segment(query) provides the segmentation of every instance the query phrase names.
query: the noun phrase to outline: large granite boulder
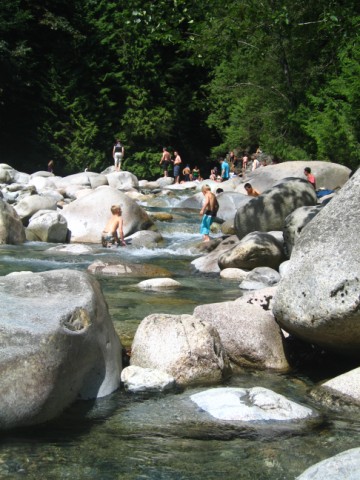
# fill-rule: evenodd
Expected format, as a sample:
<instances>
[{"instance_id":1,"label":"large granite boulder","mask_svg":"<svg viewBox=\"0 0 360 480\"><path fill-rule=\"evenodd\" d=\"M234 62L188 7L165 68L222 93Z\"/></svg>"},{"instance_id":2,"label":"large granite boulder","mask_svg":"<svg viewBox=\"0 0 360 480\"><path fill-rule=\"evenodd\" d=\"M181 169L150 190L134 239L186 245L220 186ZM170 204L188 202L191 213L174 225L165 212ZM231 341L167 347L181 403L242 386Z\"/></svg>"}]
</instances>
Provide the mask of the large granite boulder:
<instances>
[{"instance_id":1,"label":"large granite boulder","mask_svg":"<svg viewBox=\"0 0 360 480\"><path fill-rule=\"evenodd\" d=\"M331 379L316 387L311 392L311 396L317 401L331 409L345 409L354 407L358 412L360 405L360 367L357 368Z\"/></svg>"},{"instance_id":2,"label":"large granite boulder","mask_svg":"<svg viewBox=\"0 0 360 480\"><path fill-rule=\"evenodd\" d=\"M229 368L229 363L217 332L212 326L190 315L184 315L152 314L144 319L140 324L135 335L132 347L131 364L145 368L158 369L164 371L175 378L178 385L183 386L197 384L204 384L218 383Z\"/></svg>"},{"instance_id":3,"label":"large granite boulder","mask_svg":"<svg viewBox=\"0 0 360 480\"><path fill-rule=\"evenodd\" d=\"M340 453L332 457L317 463L310 467L294 480L359 480L360 464L360 448L354 448Z\"/></svg>"},{"instance_id":4,"label":"large granite boulder","mask_svg":"<svg viewBox=\"0 0 360 480\"><path fill-rule=\"evenodd\" d=\"M68 232L66 219L59 213L51 210L41 210L33 215L30 219L26 232L27 239L31 241L39 241L53 243L62 243L66 242Z\"/></svg>"},{"instance_id":5,"label":"large granite boulder","mask_svg":"<svg viewBox=\"0 0 360 480\"><path fill-rule=\"evenodd\" d=\"M290 257L294 245L304 227L318 214L323 206L321 205L317 205L313 206L306 206L298 208L285 218L283 229L284 249L285 254Z\"/></svg>"},{"instance_id":6,"label":"large granite boulder","mask_svg":"<svg viewBox=\"0 0 360 480\"><path fill-rule=\"evenodd\" d=\"M234 302L223 302L197 306L194 311L193 315L198 318L211 324L218 332L223 346L232 364L238 367L251 367L259 369L271 369L279 371L289 371L289 365L286 358L281 330L274 318L270 310L265 310L258 302L250 303L249 297L241 298Z\"/></svg>"},{"instance_id":7,"label":"large granite boulder","mask_svg":"<svg viewBox=\"0 0 360 480\"><path fill-rule=\"evenodd\" d=\"M195 269L203 273L219 273L221 269L220 269L218 261L220 256L230 250L239 243L237 236L233 235L223 240L212 252L197 258L190 263L195 267ZM207 243L212 243L210 242L205 242L204 245Z\"/></svg>"},{"instance_id":8,"label":"large granite boulder","mask_svg":"<svg viewBox=\"0 0 360 480\"><path fill-rule=\"evenodd\" d=\"M136 176L130 172L124 171L114 172L106 175L109 186L115 188L119 190L128 190L134 188L138 188L139 184L138 180Z\"/></svg>"},{"instance_id":9,"label":"large granite boulder","mask_svg":"<svg viewBox=\"0 0 360 480\"><path fill-rule=\"evenodd\" d=\"M57 210L57 201L53 197L42 195L29 195L19 201L14 207L17 213L25 226L27 225L29 220L34 214L40 210Z\"/></svg>"},{"instance_id":10,"label":"large granite boulder","mask_svg":"<svg viewBox=\"0 0 360 480\"><path fill-rule=\"evenodd\" d=\"M237 210L241 207L247 204L252 198L252 197L235 192L224 192L216 196L219 204L219 209L217 215L220 218L226 220L234 220Z\"/></svg>"},{"instance_id":11,"label":"large granite boulder","mask_svg":"<svg viewBox=\"0 0 360 480\"><path fill-rule=\"evenodd\" d=\"M269 267L275 269L277 269L284 259L284 256L282 246L273 235L262 232L251 232L243 238L231 248L221 253L218 259L218 264L220 269L231 268L239 268L249 270L251 270L257 267Z\"/></svg>"},{"instance_id":12,"label":"large granite boulder","mask_svg":"<svg viewBox=\"0 0 360 480\"><path fill-rule=\"evenodd\" d=\"M351 170L345 166L334 163L322 161L289 161L278 164L259 168L252 172L247 173L246 177L243 184L235 190L241 193L245 193L243 186L247 181L261 193L269 189L286 178L293 177L304 179L305 177L303 172L305 167L310 167L316 179L317 188L333 189L341 187L345 184L349 177Z\"/></svg>"},{"instance_id":13,"label":"large granite boulder","mask_svg":"<svg viewBox=\"0 0 360 480\"><path fill-rule=\"evenodd\" d=\"M360 210L359 206L360 190L360 170L358 170L338 193L317 215L315 220L310 222L302 232L296 243L285 272L279 284L274 307L274 313L281 326L290 333L304 340L342 353L359 356L360 342L360 302L359 298L360 284Z\"/></svg>"},{"instance_id":14,"label":"large granite boulder","mask_svg":"<svg viewBox=\"0 0 360 480\"><path fill-rule=\"evenodd\" d=\"M249 202L238 209L235 218L234 225L236 234L240 239L249 233L256 231L260 231L267 232L273 230L282 230L284 221L287 216L296 209L303 206L317 205L317 198L314 189L308 181L294 178L288 178L265 192L260 196L252 198Z\"/></svg>"},{"instance_id":15,"label":"large granite boulder","mask_svg":"<svg viewBox=\"0 0 360 480\"><path fill-rule=\"evenodd\" d=\"M62 212L68 223L68 227L71 233L71 242L100 243L101 234L107 222L111 216L111 205L120 205L122 209L124 236L127 236L141 230L145 230L150 227L153 223L143 208L142 208L133 200L123 193L115 189L108 186L100 186L91 193L74 201L65 207Z\"/></svg>"},{"instance_id":16,"label":"large granite boulder","mask_svg":"<svg viewBox=\"0 0 360 480\"><path fill-rule=\"evenodd\" d=\"M0 244L19 244L23 243L26 239L24 226L15 209L0 198Z\"/></svg>"},{"instance_id":17,"label":"large granite boulder","mask_svg":"<svg viewBox=\"0 0 360 480\"><path fill-rule=\"evenodd\" d=\"M87 274L78 271L66 269L39 273L19 273L0 278L0 298L1 306L0 323L1 339L0 362L0 430L41 423L57 416L77 398L92 399L108 395L119 387L122 364L121 345L110 318L107 306L97 281Z\"/></svg>"}]
</instances>

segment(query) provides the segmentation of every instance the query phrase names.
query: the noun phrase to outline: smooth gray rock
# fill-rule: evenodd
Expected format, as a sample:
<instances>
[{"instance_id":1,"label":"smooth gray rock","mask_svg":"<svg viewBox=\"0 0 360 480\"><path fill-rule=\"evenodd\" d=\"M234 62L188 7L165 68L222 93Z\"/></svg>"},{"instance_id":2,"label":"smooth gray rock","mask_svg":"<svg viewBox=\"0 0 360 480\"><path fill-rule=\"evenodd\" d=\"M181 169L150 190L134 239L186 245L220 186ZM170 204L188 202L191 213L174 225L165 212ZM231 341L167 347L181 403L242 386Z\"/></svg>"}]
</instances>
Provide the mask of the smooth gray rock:
<instances>
[{"instance_id":1,"label":"smooth gray rock","mask_svg":"<svg viewBox=\"0 0 360 480\"><path fill-rule=\"evenodd\" d=\"M275 270L269 267L257 267L248 273L246 280L250 281L254 281L261 282L266 286L272 286L276 284L280 281L280 274Z\"/></svg>"},{"instance_id":2,"label":"smooth gray rock","mask_svg":"<svg viewBox=\"0 0 360 480\"><path fill-rule=\"evenodd\" d=\"M288 161L282 163L259 168L252 172L247 173L243 183L248 182L261 193L271 188L285 178L294 177L305 179L304 172L304 167L310 167L316 179L317 188L335 189L344 185L349 178L351 170L343 165L324 161ZM243 184L236 189L240 192L244 194Z\"/></svg>"},{"instance_id":3,"label":"smooth gray rock","mask_svg":"<svg viewBox=\"0 0 360 480\"><path fill-rule=\"evenodd\" d=\"M175 280L171 278L152 278L140 282L136 285L141 289L156 290L161 290L176 289L180 287L181 287L181 283L180 283Z\"/></svg>"},{"instance_id":4,"label":"smooth gray rock","mask_svg":"<svg viewBox=\"0 0 360 480\"><path fill-rule=\"evenodd\" d=\"M195 268L197 270L204 273L219 273L220 269L218 261L222 253L232 249L235 245L239 243L238 237L234 235L227 238L220 243L214 250L207 254L192 261L191 263ZM230 269L235 266L229 265ZM204 242L203 245L207 245ZM224 268L228 268L226 265Z\"/></svg>"},{"instance_id":5,"label":"smooth gray rock","mask_svg":"<svg viewBox=\"0 0 360 480\"><path fill-rule=\"evenodd\" d=\"M305 420L317 415L311 409L291 401L285 397L270 390L262 387L244 388L236 388L226 387L207 390L193 395L189 398L194 402L203 410L218 419L232 421L255 422L290 422L296 420Z\"/></svg>"},{"instance_id":6,"label":"smooth gray rock","mask_svg":"<svg viewBox=\"0 0 360 480\"><path fill-rule=\"evenodd\" d=\"M235 280L240 281L244 280L247 276L249 272L245 270L237 268L228 268L221 270L220 275L220 277L223 279Z\"/></svg>"},{"instance_id":7,"label":"smooth gray rock","mask_svg":"<svg viewBox=\"0 0 360 480\"><path fill-rule=\"evenodd\" d=\"M360 340L360 302L359 298L360 284L360 202L360 170L358 170L344 186L332 201L325 206L303 231L296 243L286 271L279 284L274 305L274 313L280 325L291 334L304 340L344 354L359 356Z\"/></svg>"},{"instance_id":8,"label":"smooth gray rock","mask_svg":"<svg viewBox=\"0 0 360 480\"><path fill-rule=\"evenodd\" d=\"M160 370L146 368L142 368L137 366L128 366L121 371L121 380L124 384L126 390L133 392L163 392L175 389L176 387L176 383L174 377Z\"/></svg>"},{"instance_id":9,"label":"smooth gray rock","mask_svg":"<svg viewBox=\"0 0 360 480\"><path fill-rule=\"evenodd\" d=\"M0 198L0 244L20 244L24 243L26 239L24 226L15 209Z\"/></svg>"},{"instance_id":10,"label":"smooth gray rock","mask_svg":"<svg viewBox=\"0 0 360 480\"><path fill-rule=\"evenodd\" d=\"M71 242L96 243L100 243L101 235L107 222L111 216L111 205L120 205L122 209L124 236L127 236L140 230L145 230L150 227L153 223L143 208L142 208L133 200L123 193L115 189L108 186L101 186L96 189L90 194L76 200L63 208L62 215L66 218L71 235Z\"/></svg>"},{"instance_id":11,"label":"smooth gray rock","mask_svg":"<svg viewBox=\"0 0 360 480\"><path fill-rule=\"evenodd\" d=\"M196 317L211 324L218 332L223 346L232 363L242 367L254 367L260 369L272 369L280 371L286 371L290 369L286 358L281 330L277 324L270 310L266 310L256 302L250 303L248 298L241 298L234 302L225 302L202 305L195 307L193 315Z\"/></svg>"},{"instance_id":12,"label":"smooth gray rock","mask_svg":"<svg viewBox=\"0 0 360 480\"><path fill-rule=\"evenodd\" d=\"M320 204L315 206L307 206L298 208L285 218L283 230L284 246L284 251L287 257L290 258L292 250L304 227L319 213L322 207Z\"/></svg>"},{"instance_id":13,"label":"smooth gray rock","mask_svg":"<svg viewBox=\"0 0 360 480\"><path fill-rule=\"evenodd\" d=\"M314 465L309 468L296 478L296 480L360 480L360 448L354 448L340 453L330 458L324 460Z\"/></svg>"},{"instance_id":14,"label":"smooth gray rock","mask_svg":"<svg viewBox=\"0 0 360 480\"><path fill-rule=\"evenodd\" d=\"M217 332L211 325L191 315L152 314L142 320L136 332L132 346L131 364L145 368L158 369L166 372L175 378L178 385L185 386L204 383L209 384L218 383L229 370L229 362Z\"/></svg>"},{"instance_id":15,"label":"smooth gray rock","mask_svg":"<svg viewBox=\"0 0 360 480\"><path fill-rule=\"evenodd\" d=\"M31 241L39 241L53 243L62 243L66 242L68 232L66 219L59 213L51 210L41 210L34 214L30 219L26 232L27 239Z\"/></svg>"},{"instance_id":16,"label":"smooth gray rock","mask_svg":"<svg viewBox=\"0 0 360 480\"><path fill-rule=\"evenodd\" d=\"M1 306L0 321L1 340L0 361L0 430L41 423L56 417L77 398L92 399L108 395L119 387L122 364L121 355L121 345L110 318L107 306L97 281L89 275L78 271L68 269L38 273L25 273L14 276L0 277L0 302Z\"/></svg>"},{"instance_id":17,"label":"smooth gray rock","mask_svg":"<svg viewBox=\"0 0 360 480\"><path fill-rule=\"evenodd\" d=\"M360 367L328 380L312 390L311 395L315 399L330 408L336 408L344 406L353 406L358 408L360 405Z\"/></svg>"},{"instance_id":18,"label":"smooth gray rock","mask_svg":"<svg viewBox=\"0 0 360 480\"><path fill-rule=\"evenodd\" d=\"M40 210L57 210L57 201L53 198L42 195L31 195L24 198L17 203L14 207L22 221L25 226L27 225L29 220L34 214Z\"/></svg>"},{"instance_id":19,"label":"smooth gray rock","mask_svg":"<svg viewBox=\"0 0 360 480\"><path fill-rule=\"evenodd\" d=\"M139 186L138 180L136 176L130 172L124 171L114 172L106 175L107 180L110 187L115 188L119 190L128 190L134 188L138 188Z\"/></svg>"},{"instance_id":20,"label":"smooth gray rock","mask_svg":"<svg viewBox=\"0 0 360 480\"><path fill-rule=\"evenodd\" d=\"M158 232L150 230L141 230L131 235L126 237L126 243L132 246L142 248L156 248L159 243L163 241L162 235Z\"/></svg>"},{"instance_id":21,"label":"smooth gray rock","mask_svg":"<svg viewBox=\"0 0 360 480\"><path fill-rule=\"evenodd\" d=\"M271 235L264 232L252 232L243 238L231 248L219 255L218 264L221 270L225 268L240 268L248 270L251 270L257 267L269 267L273 269L277 269L284 259L284 256L281 244Z\"/></svg>"},{"instance_id":22,"label":"smooth gray rock","mask_svg":"<svg viewBox=\"0 0 360 480\"><path fill-rule=\"evenodd\" d=\"M284 180L261 195L253 198L245 205L240 207L236 212L234 224L236 235L241 239L246 235L254 231L258 231L267 232L273 230L282 230L284 221L287 216L296 209L303 206L316 205L317 201L315 191L311 184L305 180L293 178L285 179Z\"/></svg>"},{"instance_id":23,"label":"smooth gray rock","mask_svg":"<svg viewBox=\"0 0 360 480\"><path fill-rule=\"evenodd\" d=\"M239 193L231 191L227 192L224 192L218 195L217 198L219 204L219 208L217 216L225 220L234 220L237 210L241 207L245 205L250 201L252 197ZM221 183L216 185L221 188Z\"/></svg>"}]
</instances>

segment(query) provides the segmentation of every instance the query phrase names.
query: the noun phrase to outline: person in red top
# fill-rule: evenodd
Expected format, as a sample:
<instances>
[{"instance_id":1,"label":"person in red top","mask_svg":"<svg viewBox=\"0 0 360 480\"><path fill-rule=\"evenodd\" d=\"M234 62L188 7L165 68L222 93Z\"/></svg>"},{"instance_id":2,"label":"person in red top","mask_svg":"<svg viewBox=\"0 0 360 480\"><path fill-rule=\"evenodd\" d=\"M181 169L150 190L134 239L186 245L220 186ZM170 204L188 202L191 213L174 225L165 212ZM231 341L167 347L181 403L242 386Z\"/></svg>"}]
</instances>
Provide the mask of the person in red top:
<instances>
[{"instance_id":1,"label":"person in red top","mask_svg":"<svg viewBox=\"0 0 360 480\"><path fill-rule=\"evenodd\" d=\"M316 180L314 176L311 172L311 168L307 167L305 167L304 171L304 175L306 176L309 183L311 183L315 190L316 190Z\"/></svg>"}]
</instances>

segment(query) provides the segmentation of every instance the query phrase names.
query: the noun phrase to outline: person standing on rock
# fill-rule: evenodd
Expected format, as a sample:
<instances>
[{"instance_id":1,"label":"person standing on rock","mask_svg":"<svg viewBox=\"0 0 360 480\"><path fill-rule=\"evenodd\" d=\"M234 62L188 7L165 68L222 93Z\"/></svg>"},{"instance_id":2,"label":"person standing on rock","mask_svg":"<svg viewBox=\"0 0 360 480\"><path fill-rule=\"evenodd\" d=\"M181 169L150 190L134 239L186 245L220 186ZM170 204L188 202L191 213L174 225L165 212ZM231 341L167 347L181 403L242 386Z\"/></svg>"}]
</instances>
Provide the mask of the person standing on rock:
<instances>
[{"instance_id":1,"label":"person standing on rock","mask_svg":"<svg viewBox=\"0 0 360 480\"><path fill-rule=\"evenodd\" d=\"M124 148L119 139L117 139L115 145L114 144L112 153L114 161L115 171L119 171L121 170L121 166L122 160L124 156Z\"/></svg>"},{"instance_id":2,"label":"person standing on rock","mask_svg":"<svg viewBox=\"0 0 360 480\"><path fill-rule=\"evenodd\" d=\"M179 184L180 182L180 170L182 161L180 156L178 152L176 151L174 151L174 157L175 155L174 164L174 172L175 184Z\"/></svg>"},{"instance_id":3,"label":"person standing on rock","mask_svg":"<svg viewBox=\"0 0 360 480\"><path fill-rule=\"evenodd\" d=\"M221 181L225 181L229 179L230 174L230 170L229 165L226 159L226 158L221 160Z\"/></svg>"},{"instance_id":4,"label":"person standing on rock","mask_svg":"<svg viewBox=\"0 0 360 480\"><path fill-rule=\"evenodd\" d=\"M102 233L101 242L103 247L107 248L115 245L115 243L119 246L126 246L125 239L124 241L123 225L122 210L120 205L113 205L111 208L112 215L110 219L107 223Z\"/></svg>"},{"instance_id":5,"label":"person standing on rock","mask_svg":"<svg viewBox=\"0 0 360 480\"><path fill-rule=\"evenodd\" d=\"M316 191L316 180L314 176L311 172L311 168L309 167L305 167L304 171L304 175L306 176L308 181L314 188Z\"/></svg>"},{"instance_id":6,"label":"person standing on rock","mask_svg":"<svg viewBox=\"0 0 360 480\"><path fill-rule=\"evenodd\" d=\"M168 169L171 162L171 156L166 147L163 147L163 153L160 162L159 162L163 169L164 173L164 177L168 177Z\"/></svg>"},{"instance_id":7,"label":"person standing on rock","mask_svg":"<svg viewBox=\"0 0 360 480\"><path fill-rule=\"evenodd\" d=\"M200 228L200 232L203 236L203 242L207 242L210 241L209 232L210 234L210 228L214 218L217 213L219 205L215 196L211 191L210 185L203 185L201 190L204 196L204 200L202 209L200 211L200 215L204 215L203 216Z\"/></svg>"}]
</instances>

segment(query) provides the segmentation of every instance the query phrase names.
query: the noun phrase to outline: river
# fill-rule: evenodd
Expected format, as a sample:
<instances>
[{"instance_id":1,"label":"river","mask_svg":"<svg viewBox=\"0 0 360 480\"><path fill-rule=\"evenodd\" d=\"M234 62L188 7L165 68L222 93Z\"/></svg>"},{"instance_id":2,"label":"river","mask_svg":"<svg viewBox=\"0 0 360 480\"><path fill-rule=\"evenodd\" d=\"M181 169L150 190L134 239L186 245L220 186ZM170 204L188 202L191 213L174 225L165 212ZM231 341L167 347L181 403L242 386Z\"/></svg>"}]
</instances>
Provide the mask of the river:
<instances>
[{"instance_id":1,"label":"river","mask_svg":"<svg viewBox=\"0 0 360 480\"><path fill-rule=\"evenodd\" d=\"M201 388L186 390L177 394L136 395L120 390L105 398L92 402L76 402L57 419L44 425L16 431L2 432L0 454L0 479L41 479L144 480L209 480L223 478L227 480L251 479L266 480L293 479L312 464L348 449L359 446L360 416L352 414L337 414L322 410L311 402L308 393L314 383L335 374L325 368L320 372L293 371L290 375L269 372L247 371L226 381L225 385L242 387L263 386L319 411L322 421L307 426L306 429L281 428L271 425L260 430L237 427L226 422L211 422L204 413L196 410L188 397ZM193 248L195 240L200 240L198 213L176 210L176 199L172 199L161 208L145 207L150 211L158 210L171 212L175 218L170 222L157 222L157 226L164 238L163 244L154 249L128 247L109 251L95 247L92 254L82 255L49 252L50 244L30 242L20 246L0 245L0 276L15 271L41 271L64 268L84 270L95 260L116 260L134 263L147 263L168 269L174 279L182 284L179 290L166 292L142 291L135 286L143 278L129 277L98 277L108 304L113 321L124 345L129 346L140 321L150 313L192 314L196 305L232 300L242 295L237 282L222 280L217 276L196 274L190 262L200 254Z\"/></svg>"}]
</instances>

